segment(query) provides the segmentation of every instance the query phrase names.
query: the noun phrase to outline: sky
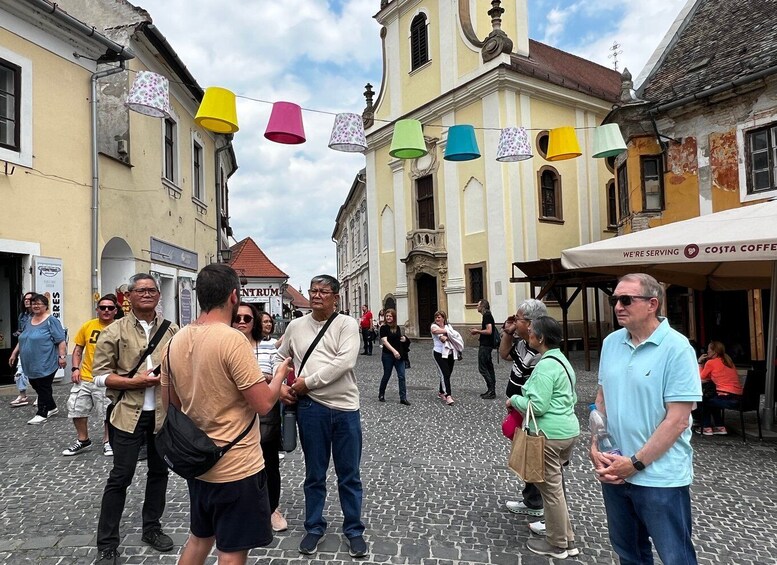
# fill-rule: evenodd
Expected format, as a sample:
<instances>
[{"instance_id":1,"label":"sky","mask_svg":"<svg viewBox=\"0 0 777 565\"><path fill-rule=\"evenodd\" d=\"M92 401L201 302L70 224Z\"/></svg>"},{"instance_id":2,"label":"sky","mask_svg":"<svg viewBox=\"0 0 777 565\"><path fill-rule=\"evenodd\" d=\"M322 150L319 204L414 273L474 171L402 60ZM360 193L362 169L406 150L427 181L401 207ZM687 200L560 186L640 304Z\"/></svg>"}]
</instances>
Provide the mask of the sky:
<instances>
[{"instance_id":1,"label":"sky","mask_svg":"<svg viewBox=\"0 0 777 565\"><path fill-rule=\"evenodd\" d=\"M250 236L277 266L287 273L294 288L307 289L311 277L323 273L337 275L335 243L331 239L339 206L343 204L357 172L366 165L364 156L330 150L327 146L334 116L318 112L302 111L307 142L300 145L282 145L265 140L264 133L272 105L239 97L269 101L290 101L312 110L361 113L365 105L364 86L369 81L379 93L382 58L378 23L373 19L381 0L246 0L219 2L211 0L169 0L144 3L134 0L151 14L153 21L203 88L217 85L237 93L239 129L233 142L240 170L230 179L230 223L237 241ZM528 0L529 37L612 68L612 44L618 42L618 70L628 67L635 80L687 0L577 0ZM501 6L510 10L514 2L507 0ZM480 1L486 12L491 3Z\"/></svg>"}]
</instances>

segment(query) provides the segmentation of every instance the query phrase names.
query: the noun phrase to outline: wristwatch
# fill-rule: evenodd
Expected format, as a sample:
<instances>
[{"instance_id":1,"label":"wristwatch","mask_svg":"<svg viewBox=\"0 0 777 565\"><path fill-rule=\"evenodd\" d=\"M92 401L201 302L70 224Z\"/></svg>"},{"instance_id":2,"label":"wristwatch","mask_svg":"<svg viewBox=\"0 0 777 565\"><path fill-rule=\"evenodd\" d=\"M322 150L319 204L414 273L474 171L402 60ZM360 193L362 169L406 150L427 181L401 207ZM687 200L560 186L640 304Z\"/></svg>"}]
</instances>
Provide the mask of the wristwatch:
<instances>
[{"instance_id":1,"label":"wristwatch","mask_svg":"<svg viewBox=\"0 0 777 565\"><path fill-rule=\"evenodd\" d=\"M75 371L79 370L79 367L72 367L71 370L71 372L75 372Z\"/></svg>"},{"instance_id":2,"label":"wristwatch","mask_svg":"<svg viewBox=\"0 0 777 565\"><path fill-rule=\"evenodd\" d=\"M642 471L646 468L644 464L644 463L637 459L636 455L632 455L631 460L631 462L634 467L637 471Z\"/></svg>"}]
</instances>

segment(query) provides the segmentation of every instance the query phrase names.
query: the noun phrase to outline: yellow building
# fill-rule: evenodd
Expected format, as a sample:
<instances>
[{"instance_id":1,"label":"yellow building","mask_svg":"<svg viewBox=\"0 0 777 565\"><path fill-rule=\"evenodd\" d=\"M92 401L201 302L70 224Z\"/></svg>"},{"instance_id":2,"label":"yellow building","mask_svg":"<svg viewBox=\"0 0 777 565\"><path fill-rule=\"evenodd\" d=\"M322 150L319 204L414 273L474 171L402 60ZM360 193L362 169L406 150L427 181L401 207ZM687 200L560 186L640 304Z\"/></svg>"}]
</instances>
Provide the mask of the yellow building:
<instances>
[{"instance_id":1,"label":"yellow building","mask_svg":"<svg viewBox=\"0 0 777 565\"><path fill-rule=\"evenodd\" d=\"M227 178L238 168L229 139L199 128L193 122L203 91L145 12L125 2L81 1L64 2L0 0L0 155L0 191L3 203L0 218L0 367L6 367L19 310L19 299L23 291L49 292L55 314L73 334L83 322L94 316L95 295L119 291L130 275L143 271L157 275L162 291L161 314L177 322L186 324L197 311L191 284L199 268L216 259L217 250L227 248ZM170 79L170 118L153 118L128 110L123 104L138 70L151 70Z\"/></svg>"},{"instance_id":2,"label":"yellow building","mask_svg":"<svg viewBox=\"0 0 777 565\"><path fill-rule=\"evenodd\" d=\"M435 309L446 310L452 324L477 324L481 319L475 308L479 298L488 298L497 321L504 320L529 293L527 286L510 284L512 262L560 256L560 250L609 236L605 190L613 175L604 162L592 158L593 127L599 125L620 93L618 73L528 38L527 1L503 3L478 0L395 0L383 3L376 17L382 28L384 64L381 88L373 106L369 98L365 115L369 148L366 154L367 208L369 212L369 266L372 301L396 304L400 322L406 322L409 335L427 335ZM413 160L393 159L389 154L395 120L407 118L421 120L429 155ZM534 158L516 163L500 163L495 160L501 127L522 126L529 129ZM448 127L457 124L473 124L482 158L465 162L444 161ZM575 126L583 157L551 163L545 159L549 128Z\"/></svg>"}]
</instances>

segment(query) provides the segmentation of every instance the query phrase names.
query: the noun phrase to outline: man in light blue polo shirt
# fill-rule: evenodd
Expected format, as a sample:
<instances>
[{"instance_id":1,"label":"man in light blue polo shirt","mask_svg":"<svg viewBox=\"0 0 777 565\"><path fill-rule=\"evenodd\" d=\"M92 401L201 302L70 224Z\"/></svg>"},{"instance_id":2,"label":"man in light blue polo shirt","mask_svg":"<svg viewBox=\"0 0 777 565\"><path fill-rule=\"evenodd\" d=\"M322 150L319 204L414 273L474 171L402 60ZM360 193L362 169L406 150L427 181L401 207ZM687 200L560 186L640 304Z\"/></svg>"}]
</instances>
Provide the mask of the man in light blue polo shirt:
<instances>
[{"instance_id":1,"label":"man in light blue polo shirt","mask_svg":"<svg viewBox=\"0 0 777 565\"><path fill-rule=\"evenodd\" d=\"M595 440L591 446L591 457L598 478L601 482L611 542L622 564L653 564L651 539L663 563L697 564L691 537L692 524L689 487L693 478L690 414L696 402L701 402L701 386L695 353L686 337L671 328L666 319L658 317L664 298L663 287L652 277L645 274L629 274L620 280L610 300L619 323L623 328L609 335L603 342L599 372L599 386L596 401L597 408L608 416L608 429L624 455L615 455L599 452Z\"/></svg>"}]
</instances>

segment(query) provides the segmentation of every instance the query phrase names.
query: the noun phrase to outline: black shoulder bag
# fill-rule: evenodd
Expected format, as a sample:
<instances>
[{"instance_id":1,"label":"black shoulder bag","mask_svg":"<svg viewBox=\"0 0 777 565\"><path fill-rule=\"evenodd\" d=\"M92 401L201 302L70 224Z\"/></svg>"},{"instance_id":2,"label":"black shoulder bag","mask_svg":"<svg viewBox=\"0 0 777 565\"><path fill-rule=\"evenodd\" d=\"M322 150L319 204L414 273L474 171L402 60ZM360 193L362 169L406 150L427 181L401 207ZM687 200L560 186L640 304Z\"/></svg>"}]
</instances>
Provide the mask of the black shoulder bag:
<instances>
[{"instance_id":1,"label":"black shoulder bag","mask_svg":"<svg viewBox=\"0 0 777 565\"><path fill-rule=\"evenodd\" d=\"M155 438L155 445L158 453L172 471L186 479L193 479L207 472L235 445L247 435L254 425L256 420L256 415L252 415L250 423L234 440L224 446L219 446L184 413L170 402L168 393L167 416ZM168 348L167 358L170 387L174 389L173 378Z\"/></svg>"},{"instance_id":2,"label":"black shoulder bag","mask_svg":"<svg viewBox=\"0 0 777 565\"><path fill-rule=\"evenodd\" d=\"M290 452L296 449L297 439L296 416L296 405L283 406L282 433L281 439L283 451ZM304 356L301 362L297 375L302 377L302 371L308 359L321 339L322 339L328 328L337 316L339 312L335 311L329 318L309 347Z\"/></svg>"}]
</instances>

